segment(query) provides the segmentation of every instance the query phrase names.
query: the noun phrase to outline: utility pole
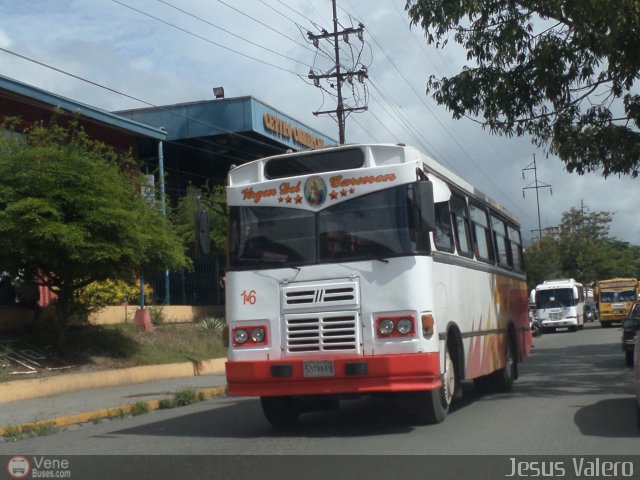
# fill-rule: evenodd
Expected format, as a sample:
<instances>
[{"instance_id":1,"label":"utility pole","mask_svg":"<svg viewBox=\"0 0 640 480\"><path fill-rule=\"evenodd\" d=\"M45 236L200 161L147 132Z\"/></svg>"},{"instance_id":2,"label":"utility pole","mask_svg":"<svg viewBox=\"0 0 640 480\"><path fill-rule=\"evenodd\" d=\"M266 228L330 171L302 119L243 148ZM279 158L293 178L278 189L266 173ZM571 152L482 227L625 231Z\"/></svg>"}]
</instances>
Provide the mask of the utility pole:
<instances>
[{"instance_id":1,"label":"utility pole","mask_svg":"<svg viewBox=\"0 0 640 480\"><path fill-rule=\"evenodd\" d=\"M539 190L542 188L549 188L552 196L552 190L551 185L544 183L539 182L537 176L537 167L536 163L535 154L533 156L533 162L526 167L527 168L522 169L522 175L524 180L525 176L525 171L532 170L534 171L534 181L527 186L523 188L523 198L525 198L525 190L530 189L535 189L536 191L537 212L538 220L538 239L541 239L542 235L541 222L540 212L539 195Z\"/></svg>"},{"instance_id":2,"label":"utility pole","mask_svg":"<svg viewBox=\"0 0 640 480\"><path fill-rule=\"evenodd\" d=\"M584 200L582 198L581 201L581 208L580 206L581 214L582 218L584 218L585 212L588 212L589 210L589 206L584 204Z\"/></svg>"},{"instance_id":3,"label":"utility pole","mask_svg":"<svg viewBox=\"0 0 640 480\"><path fill-rule=\"evenodd\" d=\"M336 89L337 97L337 108L333 110L317 111L312 113L316 116L324 114L334 114L337 120L339 133L339 144L345 144L345 125L346 115L351 112L368 110L366 106L362 107L345 107L342 89L342 85L345 79L352 83L354 76L361 84L368 76L367 69L362 64L360 69L356 70L348 70L344 71L340 63L340 37L346 43L348 43L350 34L356 35L363 43L363 37L364 25L360 24L357 28L346 28L339 31L338 26L337 9L336 0L332 0L333 16L333 32L329 32L323 29L321 34L314 34L307 32L308 37L316 48L319 48L319 39L332 39L333 41L335 64L327 73L316 74L312 68L307 77L313 80L316 87L320 87L320 80L335 79L335 84L330 85Z\"/></svg>"}]
</instances>

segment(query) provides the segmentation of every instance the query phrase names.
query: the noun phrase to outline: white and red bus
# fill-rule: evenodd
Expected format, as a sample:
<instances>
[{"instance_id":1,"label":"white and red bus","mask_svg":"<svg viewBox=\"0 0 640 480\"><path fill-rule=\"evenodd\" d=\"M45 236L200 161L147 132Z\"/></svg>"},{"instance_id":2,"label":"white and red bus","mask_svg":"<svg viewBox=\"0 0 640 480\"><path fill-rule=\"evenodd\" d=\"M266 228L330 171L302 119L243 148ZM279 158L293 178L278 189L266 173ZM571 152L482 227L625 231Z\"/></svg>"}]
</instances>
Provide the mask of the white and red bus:
<instances>
[{"instance_id":1,"label":"white and red bus","mask_svg":"<svg viewBox=\"0 0 640 480\"><path fill-rule=\"evenodd\" d=\"M226 302L229 347L226 371L229 395L260 397L265 417L275 426L294 425L302 412L331 403L344 396L394 393L420 424L444 421L453 398L461 395L460 381L472 379L500 390L509 390L517 374L517 364L528 357L531 341L520 229L513 215L417 149L402 145L347 145L275 156L251 162L230 170L228 178L229 239Z\"/></svg>"}]
</instances>

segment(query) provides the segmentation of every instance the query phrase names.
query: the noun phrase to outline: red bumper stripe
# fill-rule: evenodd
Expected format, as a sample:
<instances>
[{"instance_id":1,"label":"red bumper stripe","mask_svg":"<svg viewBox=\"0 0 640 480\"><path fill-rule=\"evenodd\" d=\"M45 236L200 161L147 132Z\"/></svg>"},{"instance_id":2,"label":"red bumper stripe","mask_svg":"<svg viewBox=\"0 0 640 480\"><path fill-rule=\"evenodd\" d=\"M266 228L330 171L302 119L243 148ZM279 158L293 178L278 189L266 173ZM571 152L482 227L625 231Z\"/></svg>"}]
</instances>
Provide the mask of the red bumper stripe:
<instances>
[{"instance_id":1,"label":"red bumper stripe","mask_svg":"<svg viewBox=\"0 0 640 480\"><path fill-rule=\"evenodd\" d=\"M229 396L274 396L336 394L361 394L385 392L432 390L441 387L439 357L437 353L366 357L358 356L333 358L334 368L334 377L304 377L303 365L305 361L325 360L328 358L299 358L275 361L235 361L226 363L226 371ZM272 366L291 366L291 375L287 377L272 374ZM366 361L366 373L353 373L354 369L347 368L347 364L361 364ZM290 370L286 367L275 370L280 371ZM360 366L355 371L364 371Z\"/></svg>"}]
</instances>

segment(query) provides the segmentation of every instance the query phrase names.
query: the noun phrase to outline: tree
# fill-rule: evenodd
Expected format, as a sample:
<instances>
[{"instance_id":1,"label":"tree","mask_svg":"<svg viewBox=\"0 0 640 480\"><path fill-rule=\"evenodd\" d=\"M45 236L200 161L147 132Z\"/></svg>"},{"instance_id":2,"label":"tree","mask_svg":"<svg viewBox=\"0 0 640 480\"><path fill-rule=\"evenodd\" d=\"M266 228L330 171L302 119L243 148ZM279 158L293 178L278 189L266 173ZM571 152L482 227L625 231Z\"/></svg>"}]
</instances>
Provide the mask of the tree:
<instances>
[{"instance_id":1,"label":"tree","mask_svg":"<svg viewBox=\"0 0 640 480\"><path fill-rule=\"evenodd\" d=\"M529 134L536 145L545 146L565 163L568 171L581 174L602 169L602 175L623 174L638 175L640 167L640 97L635 84L640 71L640 3L636 0L496 0L491 2L470 0L407 0L406 7L413 25L422 25L429 43L443 48L451 38L465 49L467 61L474 62L450 78L428 77L427 94L432 93L436 101L450 110L454 118L472 117L494 133L521 136Z\"/></svg>"},{"instance_id":2,"label":"tree","mask_svg":"<svg viewBox=\"0 0 640 480\"><path fill-rule=\"evenodd\" d=\"M560 253L557 241L549 237L543 237L525 250L525 261L527 276L527 282L529 289L533 289L537 285L546 280L564 277L561 264Z\"/></svg>"},{"instance_id":3,"label":"tree","mask_svg":"<svg viewBox=\"0 0 640 480\"><path fill-rule=\"evenodd\" d=\"M224 255L226 251L226 226L227 222L225 206L226 202L226 192L223 185L205 186L198 188L192 186L188 187L186 195L180 199L172 220L176 227L176 232L182 240L184 247L194 255L198 255L197 224L197 211L206 211L210 227L210 252L214 255Z\"/></svg>"},{"instance_id":4,"label":"tree","mask_svg":"<svg viewBox=\"0 0 640 480\"><path fill-rule=\"evenodd\" d=\"M617 277L640 277L640 247L609 237L609 225L614 217L611 212L586 212L573 208L562 215L561 233L558 239L544 237L526 249L525 258L527 269L527 280L529 288L533 288L542 281L555 278L574 278L584 284L589 284L602 279Z\"/></svg>"},{"instance_id":5,"label":"tree","mask_svg":"<svg viewBox=\"0 0 640 480\"><path fill-rule=\"evenodd\" d=\"M57 294L55 319L62 328L76 315L83 312L83 305L77 293L88 284L107 279L133 280L140 270L161 267L175 268L187 265L187 260L180 241L158 210L146 202L140 194L142 181L139 171L129 155L122 155L100 142L89 137L74 119L64 125L54 120L50 125L36 123L23 134L16 133L10 125L1 125L0 130L7 133L0 137L0 236L3 240L3 247L0 251L0 269L38 281Z\"/></svg>"}]
</instances>

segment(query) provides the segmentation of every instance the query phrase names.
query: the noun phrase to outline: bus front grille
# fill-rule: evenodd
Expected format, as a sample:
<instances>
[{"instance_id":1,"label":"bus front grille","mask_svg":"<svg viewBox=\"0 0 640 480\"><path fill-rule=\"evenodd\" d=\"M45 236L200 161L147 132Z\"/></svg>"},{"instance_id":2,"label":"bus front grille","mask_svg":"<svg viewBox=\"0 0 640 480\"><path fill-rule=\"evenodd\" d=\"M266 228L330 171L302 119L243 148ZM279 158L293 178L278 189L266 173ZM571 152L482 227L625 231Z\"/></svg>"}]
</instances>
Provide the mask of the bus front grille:
<instances>
[{"instance_id":1,"label":"bus front grille","mask_svg":"<svg viewBox=\"0 0 640 480\"><path fill-rule=\"evenodd\" d=\"M291 314L285 316L286 332L286 343L287 353L307 353L314 352L321 353L326 352L357 353L359 344L358 323L358 316L356 312L350 311L348 312L331 312L308 314Z\"/></svg>"},{"instance_id":2,"label":"bus front grille","mask_svg":"<svg viewBox=\"0 0 640 480\"><path fill-rule=\"evenodd\" d=\"M302 309L315 308L321 308L326 309L351 307L359 305L359 290L357 281L351 279L337 280L333 280L320 282L301 282L287 285L282 288L282 304L283 310L289 311Z\"/></svg>"}]
</instances>

